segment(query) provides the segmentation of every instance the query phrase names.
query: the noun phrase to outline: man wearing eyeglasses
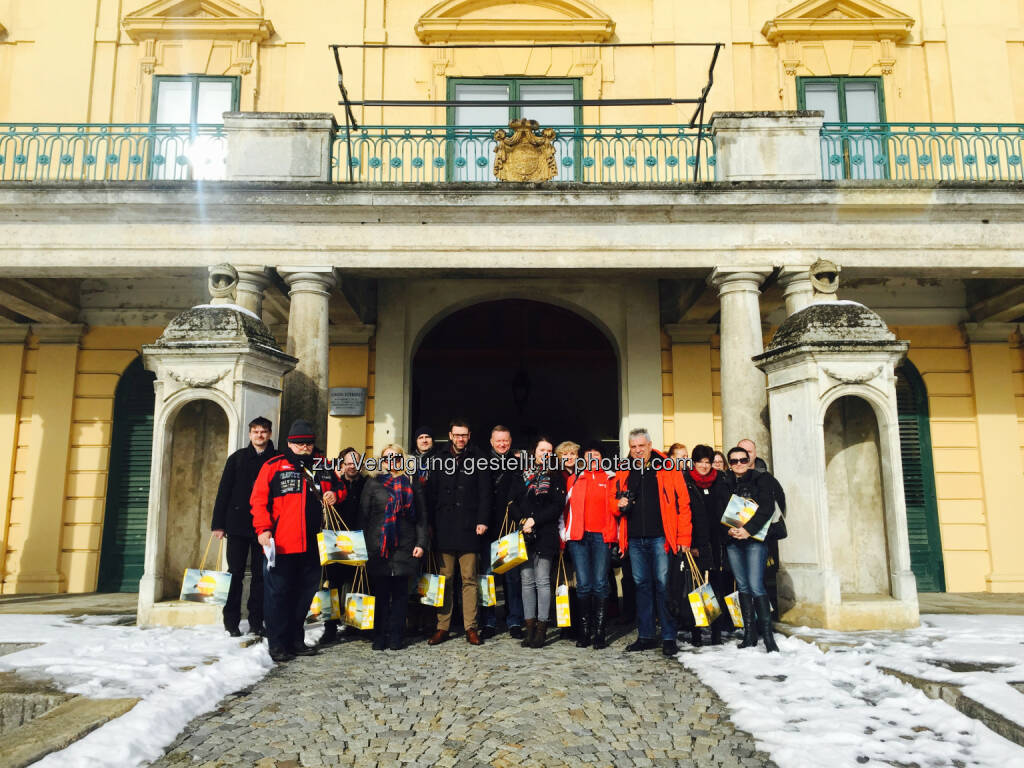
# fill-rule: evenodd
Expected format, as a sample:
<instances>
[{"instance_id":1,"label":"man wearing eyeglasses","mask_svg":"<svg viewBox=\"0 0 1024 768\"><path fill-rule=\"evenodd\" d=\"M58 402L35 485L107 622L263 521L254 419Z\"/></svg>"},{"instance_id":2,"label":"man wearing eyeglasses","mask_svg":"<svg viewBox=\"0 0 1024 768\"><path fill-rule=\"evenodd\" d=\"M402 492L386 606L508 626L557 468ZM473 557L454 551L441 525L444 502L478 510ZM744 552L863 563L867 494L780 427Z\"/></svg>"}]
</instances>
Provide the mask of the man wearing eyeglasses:
<instances>
[{"instance_id":1,"label":"man wearing eyeglasses","mask_svg":"<svg viewBox=\"0 0 1024 768\"><path fill-rule=\"evenodd\" d=\"M337 500L333 473L315 467L315 433L310 422L300 419L292 423L287 438L287 446L283 453L267 461L260 470L250 498L254 528L260 545L266 548L274 541L275 565L266 569L264 618L271 658L277 662L289 661L297 655L316 655L316 650L305 646L303 623L319 583L321 569L316 538L322 527L323 503L334 504Z\"/></svg>"},{"instance_id":2,"label":"man wearing eyeglasses","mask_svg":"<svg viewBox=\"0 0 1024 768\"><path fill-rule=\"evenodd\" d=\"M481 539L491 526L492 491L490 474L483 467L487 459L469 444L471 430L465 421L456 418L449 425L449 449L436 455L445 465L429 474L427 486L428 507L434 539L434 551L441 553L441 571L446 583L444 605L439 609L436 631L427 643L435 646L448 639L454 606L451 587L457 563L462 581L462 612L467 641L473 645L482 645L477 624L478 580L478 554L481 548Z\"/></svg>"}]
</instances>

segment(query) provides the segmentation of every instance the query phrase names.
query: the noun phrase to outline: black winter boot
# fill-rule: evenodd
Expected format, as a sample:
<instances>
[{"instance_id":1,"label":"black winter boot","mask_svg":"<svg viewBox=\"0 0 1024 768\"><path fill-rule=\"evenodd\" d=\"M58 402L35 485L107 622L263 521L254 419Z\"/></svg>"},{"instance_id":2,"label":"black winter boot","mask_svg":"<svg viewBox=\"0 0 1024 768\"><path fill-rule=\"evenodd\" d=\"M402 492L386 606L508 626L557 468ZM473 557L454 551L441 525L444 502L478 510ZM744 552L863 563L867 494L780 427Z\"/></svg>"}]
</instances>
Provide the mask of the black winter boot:
<instances>
[{"instance_id":1,"label":"black winter boot","mask_svg":"<svg viewBox=\"0 0 1024 768\"><path fill-rule=\"evenodd\" d=\"M607 647L607 642L605 634L606 630L606 612L607 604L606 600L594 598L592 603L594 610L593 621L592 625L593 629L593 649L598 650L603 649Z\"/></svg>"},{"instance_id":2,"label":"black winter boot","mask_svg":"<svg viewBox=\"0 0 1024 768\"><path fill-rule=\"evenodd\" d=\"M753 600L753 594L740 592L739 597L744 626L743 627L744 635L739 647L744 648L753 647L757 645L758 638Z\"/></svg>"},{"instance_id":3,"label":"black winter boot","mask_svg":"<svg viewBox=\"0 0 1024 768\"><path fill-rule=\"evenodd\" d=\"M690 630L690 643L695 647L701 647L703 644L703 638L701 629L697 627Z\"/></svg>"},{"instance_id":4,"label":"black winter boot","mask_svg":"<svg viewBox=\"0 0 1024 768\"><path fill-rule=\"evenodd\" d=\"M588 647L591 643L593 628L592 613L594 600L592 596L588 595L579 600L579 618L577 636L575 644L578 648Z\"/></svg>"},{"instance_id":5,"label":"black winter boot","mask_svg":"<svg viewBox=\"0 0 1024 768\"><path fill-rule=\"evenodd\" d=\"M533 648L541 648L545 645L548 622L538 620L535 626L534 638L530 645Z\"/></svg>"},{"instance_id":6,"label":"black winter boot","mask_svg":"<svg viewBox=\"0 0 1024 768\"><path fill-rule=\"evenodd\" d=\"M772 626L771 605L768 595L762 595L755 598L757 614L757 624L767 652L778 652L779 649L774 639Z\"/></svg>"},{"instance_id":7,"label":"black winter boot","mask_svg":"<svg viewBox=\"0 0 1024 768\"><path fill-rule=\"evenodd\" d=\"M533 641L536 633L536 619L525 619L525 629L524 636L520 644L523 647L531 647Z\"/></svg>"}]
</instances>

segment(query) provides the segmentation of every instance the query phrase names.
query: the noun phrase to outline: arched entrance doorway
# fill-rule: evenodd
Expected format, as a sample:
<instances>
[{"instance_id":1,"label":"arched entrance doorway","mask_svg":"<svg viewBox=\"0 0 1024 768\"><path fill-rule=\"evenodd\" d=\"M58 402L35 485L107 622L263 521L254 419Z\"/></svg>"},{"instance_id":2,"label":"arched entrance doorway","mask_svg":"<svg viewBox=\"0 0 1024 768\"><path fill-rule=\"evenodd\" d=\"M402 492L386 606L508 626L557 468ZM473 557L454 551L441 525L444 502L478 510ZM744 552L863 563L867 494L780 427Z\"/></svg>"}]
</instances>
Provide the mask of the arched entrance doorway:
<instances>
[{"instance_id":1,"label":"arched entrance doorway","mask_svg":"<svg viewBox=\"0 0 1024 768\"><path fill-rule=\"evenodd\" d=\"M140 356L125 369L115 391L113 419L101 555L97 590L101 592L137 592L144 565L154 418L154 373L145 370Z\"/></svg>"},{"instance_id":2,"label":"arched entrance doorway","mask_svg":"<svg viewBox=\"0 0 1024 768\"><path fill-rule=\"evenodd\" d=\"M474 429L476 445L486 446L491 426L501 423L511 428L515 447L524 447L541 432L556 440L602 440L609 456L618 450L620 411L617 354L602 330L576 313L551 304L523 299L506 299L479 303L455 312L438 322L424 337L412 360L411 427L430 426L437 438L445 439L448 420L454 417L466 418Z\"/></svg>"},{"instance_id":3,"label":"arched entrance doorway","mask_svg":"<svg viewBox=\"0 0 1024 768\"><path fill-rule=\"evenodd\" d=\"M945 592L944 571L931 444L927 391L922 376L908 359L896 369L896 389L905 502L912 569L920 592Z\"/></svg>"}]
</instances>

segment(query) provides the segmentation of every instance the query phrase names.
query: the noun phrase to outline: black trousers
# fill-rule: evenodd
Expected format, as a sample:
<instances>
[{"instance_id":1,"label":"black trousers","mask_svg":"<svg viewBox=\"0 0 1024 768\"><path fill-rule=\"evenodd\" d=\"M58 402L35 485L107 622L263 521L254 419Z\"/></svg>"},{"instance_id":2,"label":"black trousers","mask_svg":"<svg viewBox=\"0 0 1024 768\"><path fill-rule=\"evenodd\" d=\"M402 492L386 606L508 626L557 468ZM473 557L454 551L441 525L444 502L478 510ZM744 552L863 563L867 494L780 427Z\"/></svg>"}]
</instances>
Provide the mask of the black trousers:
<instances>
[{"instance_id":1,"label":"black trousers","mask_svg":"<svg viewBox=\"0 0 1024 768\"><path fill-rule=\"evenodd\" d=\"M375 599L374 634L377 639L386 642L397 643L403 640L409 599L409 576L393 576L378 572L371 575L372 592Z\"/></svg>"},{"instance_id":2,"label":"black trousers","mask_svg":"<svg viewBox=\"0 0 1024 768\"><path fill-rule=\"evenodd\" d=\"M277 554L275 567L265 569L264 616L268 641L271 648L294 649L304 645L304 624L314 595L320 582L321 568L318 553L314 550L295 554Z\"/></svg>"},{"instance_id":3,"label":"black trousers","mask_svg":"<svg viewBox=\"0 0 1024 768\"><path fill-rule=\"evenodd\" d=\"M238 628L241 616L241 598L247 565L251 573L250 588L247 604L247 615L251 632L263 627L264 583L264 556L262 548L255 538L228 534L227 539L227 567L232 576L226 604L223 609L223 620L225 628L229 630Z\"/></svg>"}]
</instances>

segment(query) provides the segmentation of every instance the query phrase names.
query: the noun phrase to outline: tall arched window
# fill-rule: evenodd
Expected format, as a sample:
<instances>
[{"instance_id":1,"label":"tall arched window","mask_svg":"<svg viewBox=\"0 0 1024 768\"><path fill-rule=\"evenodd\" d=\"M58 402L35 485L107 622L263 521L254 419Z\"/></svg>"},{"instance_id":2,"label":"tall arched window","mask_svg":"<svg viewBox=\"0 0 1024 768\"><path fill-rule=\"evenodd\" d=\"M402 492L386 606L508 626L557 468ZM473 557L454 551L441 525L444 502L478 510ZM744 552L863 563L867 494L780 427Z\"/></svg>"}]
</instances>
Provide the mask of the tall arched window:
<instances>
[{"instance_id":1,"label":"tall arched window","mask_svg":"<svg viewBox=\"0 0 1024 768\"><path fill-rule=\"evenodd\" d=\"M896 387L905 499L912 569L920 592L945 592L944 569L937 507L927 393L924 381L914 365L906 359L897 369Z\"/></svg>"}]
</instances>

